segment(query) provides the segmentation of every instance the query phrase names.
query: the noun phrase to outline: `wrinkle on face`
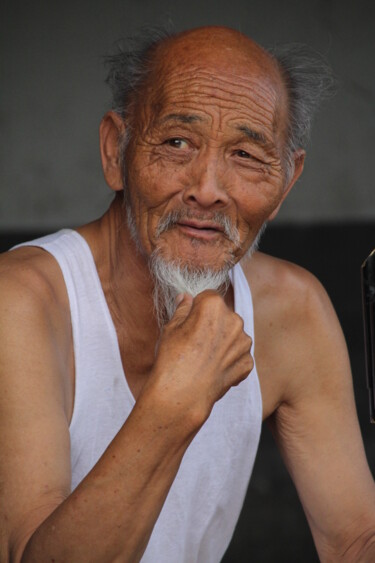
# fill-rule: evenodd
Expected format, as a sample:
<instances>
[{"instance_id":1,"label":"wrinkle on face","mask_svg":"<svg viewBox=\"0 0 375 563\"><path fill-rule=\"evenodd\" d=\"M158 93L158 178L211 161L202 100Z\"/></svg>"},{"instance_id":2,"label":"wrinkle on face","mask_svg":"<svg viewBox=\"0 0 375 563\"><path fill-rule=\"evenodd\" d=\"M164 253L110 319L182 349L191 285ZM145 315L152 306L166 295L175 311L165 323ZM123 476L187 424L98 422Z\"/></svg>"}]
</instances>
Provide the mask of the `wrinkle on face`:
<instances>
[{"instance_id":1,"label":"wrinkle on face","mask_svg":"<svg viewBox=\"0 0 375 563\"><path fill-rule=\"evenodd\" d=\"M201 120L210 124L212 131L223 132L225 128L222 120L234 120L250 130L258 131L258 135L266 138L269 146L274 146L279 151L279 141L274 121L278 119L277 103L278 97L275 88L269 85L269 78L264 85L259 79L250 77L226 76L221 72L219 77L217 69L208 70L199 68L195 65L190 68L181 71L176 74L169 74L162 80L158 72L159 78L157 82L153 82L148 95L144 96L145 104L140 102L137 132L138 142L142 140L151 144L155 133L167 118L169 114L176 115L180 113L184 115L191 114L190 122ZM157 98L157 103L152 102Z\"/></svg>"},{"instance_id":2,"label":"wrinkle on face","mask_svg":"<svg viewBox=\"0 0 375 563\"><path fill-rule=\"evenodd\" d=\"M283 172L282 168L284 93L280 76L274 62L257 46L248 40L235 38L224 51L221 35L198 33L199 38L193 33L165 42L158 50L148 82L135 106L136 112L133 117L133 133L127 153L128 189L141 242L146 254L150 254L158 243L155 236L158 223L169 211L190 207L199 211L195 201L184 198L186 193L201 182L214 183L219 195L225 191L221 205L240 232L241 249L236 251L236 259L240 258L255 237L256 233L281 200L283 185ZM181 152L169 144L169 138L179 138L183 140ZM241 159L239 154L245 149L252 155L253 161ZM228 39L227 29L223 34Z\"/></svg>"}]
</instances>

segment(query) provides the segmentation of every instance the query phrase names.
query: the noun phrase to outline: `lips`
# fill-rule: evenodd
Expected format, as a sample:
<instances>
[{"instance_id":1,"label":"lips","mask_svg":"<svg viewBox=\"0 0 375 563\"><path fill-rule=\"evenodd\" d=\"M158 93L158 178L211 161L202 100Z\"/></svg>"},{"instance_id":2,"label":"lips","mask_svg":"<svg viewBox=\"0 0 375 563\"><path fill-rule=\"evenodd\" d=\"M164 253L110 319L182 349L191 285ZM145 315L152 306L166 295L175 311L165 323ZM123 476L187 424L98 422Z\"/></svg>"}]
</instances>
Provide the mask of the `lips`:
<instances>
[{"instance_id":1,"label":"lips","mask_svg":"<svg viewBox=\"0 0 375 563\"><path fill-rule=\"evenodd\" d=\"M177 223L180 227L194 229L199 231L220 232L224 232L223 228L220 224L210 221L202 221L189 219L187 220L182 220Z\"/></svg>"},{"instance_id":2,"label":"lips","mask_svg":"<svg viewBox=\"0 0 375 563\"><path fill-rule=\"evenodd\" d=\"M223 227L219 224L211 221L205 221L189 219L185 219L176 223L177 226L182 233L190 238L195 239L199 239L203 241L212 241L218 238L218 236L221 236L224 231Z\"/></svg>"}]
</instances>

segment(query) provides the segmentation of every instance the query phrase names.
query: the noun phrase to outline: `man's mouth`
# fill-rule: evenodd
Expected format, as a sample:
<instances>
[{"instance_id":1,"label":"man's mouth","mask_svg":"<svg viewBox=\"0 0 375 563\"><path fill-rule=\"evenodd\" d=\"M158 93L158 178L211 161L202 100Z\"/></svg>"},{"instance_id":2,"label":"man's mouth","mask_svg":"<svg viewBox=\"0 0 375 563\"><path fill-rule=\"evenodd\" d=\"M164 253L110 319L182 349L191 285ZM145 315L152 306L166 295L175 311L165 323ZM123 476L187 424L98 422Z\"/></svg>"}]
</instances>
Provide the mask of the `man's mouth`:
<instances>
[{"instance_id":1,"label":"man's mouth","mask_svg":"<svg viewBox=\"0 0 375 563\"><path fill-rule=\"evenodd\" d=\"M185 219L177 222L176 225L182 232L188 236L195 238L199 238L203 240L210 240L215 239L223 234L224 228L220 224L210 221L203 221L191 219Z\"/></svg>"},{"instance_id":2,"label":"man's mouth","mask_svg":"<svg viewBox=\"0 0 375 563\"><path fill-rule=\"evenodd\" d=\"M159 221L156 233L157 238L162 234L170 229L174 229L192 240L200 241L215 242L222 240L223 238L227 239L237 246L240 244L240 238L238 230L229 218L219 211L210 216L206 216L195 214L188 210L176 210L171 212L165 217Z\"/></svg>"}]
</instances>

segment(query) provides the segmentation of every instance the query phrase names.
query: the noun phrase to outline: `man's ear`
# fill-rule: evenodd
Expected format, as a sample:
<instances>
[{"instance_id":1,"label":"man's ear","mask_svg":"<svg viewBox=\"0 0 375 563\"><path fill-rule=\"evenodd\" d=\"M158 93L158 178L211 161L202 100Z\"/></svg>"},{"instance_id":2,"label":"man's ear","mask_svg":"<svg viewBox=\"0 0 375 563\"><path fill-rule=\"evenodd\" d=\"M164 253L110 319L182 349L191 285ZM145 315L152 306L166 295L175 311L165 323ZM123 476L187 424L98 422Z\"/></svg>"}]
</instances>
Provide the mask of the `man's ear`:
<instances>
[{"instance_id":1,"label":"man's ear","mask_svg":"<svg viewBox=\"0 0 375 563\"><path fill-rule=\"evenodd\" d=\"M271 214L268 219L269 222L274 219L278 213L283 202L293 186L303 172L305 157L306 152L302 149L298 149L293 155L294 165L294 172L289 182L285 187L283 192L281 201L276 208Z\"/></svg>"},{"instance_id":2,"label":"man's ear","mask_svg":"<svg viewBox=\"0 0 375 563\"><path fill-rule=\"evenodd\" d=\"M125 124L123 120L117 113L110 111L105 114L101 122L99 131L100 135L100 148L102 165L105 179L109 187L115 191L121 191L123 188L123 182L121 166L121 158L120 151L121 145L120 141L125 132Z\"/></svg>"}]
</instances>

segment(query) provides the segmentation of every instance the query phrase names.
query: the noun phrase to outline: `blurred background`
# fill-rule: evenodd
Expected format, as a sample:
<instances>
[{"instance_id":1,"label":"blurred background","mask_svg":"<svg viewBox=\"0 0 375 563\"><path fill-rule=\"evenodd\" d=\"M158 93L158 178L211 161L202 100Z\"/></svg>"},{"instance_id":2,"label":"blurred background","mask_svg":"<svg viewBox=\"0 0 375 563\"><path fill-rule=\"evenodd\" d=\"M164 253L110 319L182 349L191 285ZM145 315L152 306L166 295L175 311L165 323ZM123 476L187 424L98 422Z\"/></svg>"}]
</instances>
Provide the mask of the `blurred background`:
<instances>
[{"instance_id":1,"label":"blurred background","mask_svg":"<svg viewBox=\"0 0 375 563\"><path fill-rule=\"evenodd\" d=\"M0 107L0 250L5 250L15 243L65 227L72 227L95 218L104 212L112 198L101 173L98 145L98 127L101 117L109 107L110 97L104 82L105 77L102 56L111 51L116 40L148 24L172 22L177 30L208 24L228 25L249 35L268 48L280 43L304 43L323 54L330 63L338 80L338 93L324 104L315 121L303 176L285 203L277 219L267 230L261 244L261 250L298 263L316 274L328 290L344 329L351 357L357 406L370 467L375 473L375 429L368 421L368 403L365 375L359 268L362 262L375 246L375 193L373 175L375 144L375 77L374 66L375 44L375 4L370 0L230 0L190 0L187 4L165 0L95 0L35 1L2 0L0 7L0 64L1 82ZM319 561L294 489L268 431L265 426L253 476L244 508L231 545L224 559L224 563Z\"/></svg>"}]
</instances>

